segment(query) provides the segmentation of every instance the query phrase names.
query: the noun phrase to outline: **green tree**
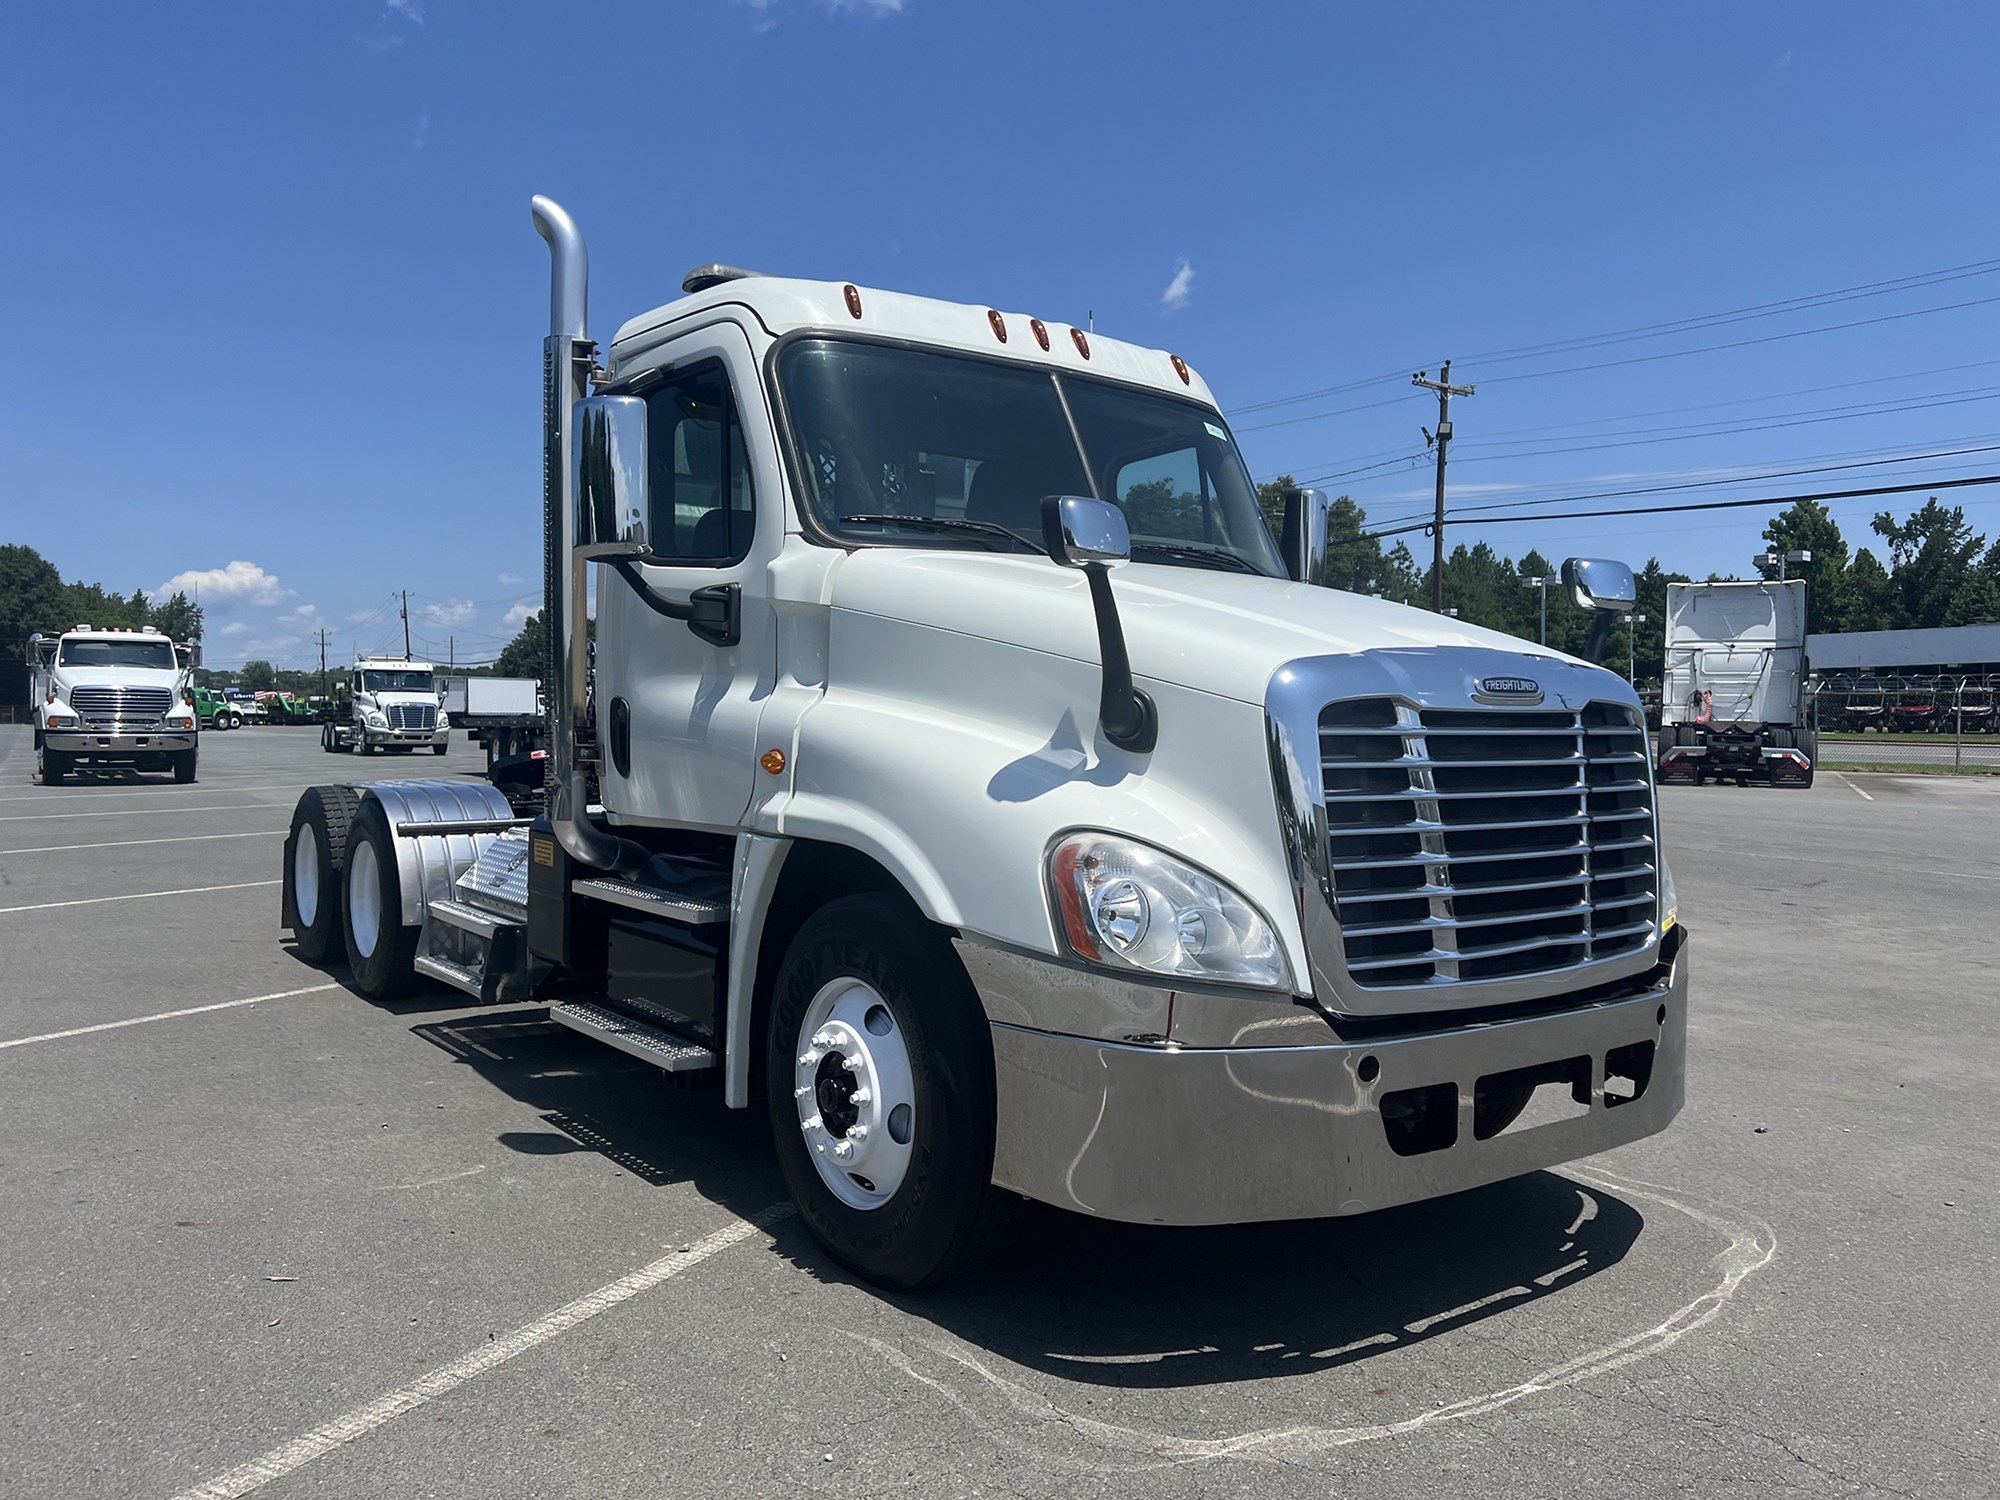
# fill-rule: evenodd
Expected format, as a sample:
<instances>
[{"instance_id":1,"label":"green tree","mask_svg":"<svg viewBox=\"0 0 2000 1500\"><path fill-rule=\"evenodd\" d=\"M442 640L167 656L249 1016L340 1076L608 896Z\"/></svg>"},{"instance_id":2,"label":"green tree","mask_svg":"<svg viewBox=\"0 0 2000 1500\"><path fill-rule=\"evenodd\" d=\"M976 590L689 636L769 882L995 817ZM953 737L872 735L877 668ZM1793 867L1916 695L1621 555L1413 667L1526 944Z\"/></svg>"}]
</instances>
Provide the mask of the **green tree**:
<instances>
[{"instance_id":1,"label":"green tree","mask_svg":"<svg viewBox=\"0 0 2000 1500\"><path fill-rule=\"evenodd\" d=\"M1803 499L1771 519L1762 534L1772 551L1782 554L1797 550L1810 550L1813 559L1807 564L1786 564L1785 576L1805 578L1808 586L1808 631L1818 633L1842 630L1847 609L1849 546L1825 504ZM1762 569L1766 578L1777 578L1779 569Z\"/></svg>"},{"instance_id":2,"label":"green tree","mask_svg":"<svg viewBox=\"0 0 2000 1500\"><path fill-rule=\"evenodd\" d=\"M65 629L74 622L64 618L64 588L58 570L34 549L24 545L0 544L0 646L10 659L17 657L28 636L36 632L53 633Z\"/></svg>"},{"instance_id":3,"label":"green tree","mask_svg":"<svg viewBox=\"0 0 2000 1500\"><path fill-rule=\"evenodd\" d=\"M152 622L165 634L177 641L200 640L202 636L204 619L202 606L189 598L185 592L177 591L165 603L154 606Z\"/></svg>"},{"instance_id":4,"label":"green tree","mask_svg":"<svg viewBox=\"0 0 2000 1500\"><path fill-rule=\"evenodd\" d=\"M245 662L237 675L239 686L250 691L263 691L271 689L277 685L277 675L273 666L268 660L256 659Z\"/></svg>"},{"instance_id":5,"label":"green tree","mask_svg":"<svg viewBox=\"0 0 2000 1500\"><path fill-rule=\"evenodd\" d=\"M537 611L526 616L521 631L499 654L494 664L495 675L510 677L542 678L544 670L544 635L540 615Z\"/></svg>"},{"instance_id":6,"label":"green tree","mask_svg":"<svg viewBox=\"0 0 2000 1500\"><path fill-rule=\"evenodd\" d=\"M1905 623L1899 594L1889 573L1869 549L1864 547L1857 550L1844 583L1846 606L1843 628L1849 631L1868 631L1901 628Z\"/></svg>"},{"instance_id":7,"label":"green tree","mask_svg":"<svg viewBox=\"0 0 2000 1500\"><path fill-rule=\"evenodd\" d=\"M1943 624L1961 592L1970 582L1987 542L1984 536L1974 533L1960 506L1944 507L1934 496L1900 524L1889 512L1877 513L1871 526L1890 546L1892 578L1906 624L1923 628Z\"/></svg>"}]
</instances>

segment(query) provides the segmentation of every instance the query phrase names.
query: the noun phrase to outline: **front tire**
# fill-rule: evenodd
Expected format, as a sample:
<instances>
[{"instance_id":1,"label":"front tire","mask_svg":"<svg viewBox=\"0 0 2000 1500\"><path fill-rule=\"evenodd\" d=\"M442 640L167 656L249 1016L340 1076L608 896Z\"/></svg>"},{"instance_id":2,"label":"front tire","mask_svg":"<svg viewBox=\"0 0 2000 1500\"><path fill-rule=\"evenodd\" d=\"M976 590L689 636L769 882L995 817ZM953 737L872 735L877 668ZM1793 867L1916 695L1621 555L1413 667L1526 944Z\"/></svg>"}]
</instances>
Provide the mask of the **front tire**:
<instances>
[{"instance_id":1,"label":"front tire","mask_svg":"<svg viewBox=\"0 0 2000 1500\"><path fill-rule=\"evenodd\" d=\"M296 806L286 850L292 884L292 930L298 955L316 965L339 959L344 953L342 914L344 875L352 823L361 800L360 794L345 786L308 787Z\"/></svg>"},{"instance_id":2,"label":"front tire","mask_svg":"<svg viewBox=\"0 0 2000 1500\"><path fill-rule=\"evenodd\" d=\"M197 775L198 749L193 748L184 751L174 752L171 757L171 768L175 784L191 784L196 781Z\"/></svg>"},{"instance_id":3,"label":"front tire","mask_svg":"<svg viewBox=\"0 0 2000 1500\"><path fill-rule=\"evenodd\" d=\"M394 835L379 801L364 800L352 824L344 886L343 929L350 970L356 987L368 999L379 1002L404 998L416 990L419 981L412 965L422 928L402 925L400 882Z\"/></svg>"},{"instance_id":4,"label":"front tire","mask_svg":"<svg viewBox=\"0 0 2000 1500\"><path fill-rule=\"evenodd\" d=\"M870 1281L896 1290L936 1284L970 1267L993 1243L1021 1201L991 1184L996 1115L994 1066L987 1020L965 972L936 929L901 900L875 895L838 899L807 920L780 967L767 1032L766 1084L776 1152L794 1203L809 1229L835 1259Z\"/></svg>"},{"instance_id":5,"label":"front tire","mask_svg":"<svg viewBox=\"0 0 2000 1500\"><path fill-rule=\"evenodd\" d=\"M447 754L449 748L448 744L439 743L432 746L433 754L440 757Z\"/></svg>"},{"instance_id":6,"label":"front tire","mask_svg":"<svg viewBox=\"0 0 2000 1500\"><path fill-rule=\"evenodd\" d=\"M72 756L68 753L44 746L42 750L42 785L47 786L56 786L64 783L72 768Z\"/></svg>"}]
</instances>

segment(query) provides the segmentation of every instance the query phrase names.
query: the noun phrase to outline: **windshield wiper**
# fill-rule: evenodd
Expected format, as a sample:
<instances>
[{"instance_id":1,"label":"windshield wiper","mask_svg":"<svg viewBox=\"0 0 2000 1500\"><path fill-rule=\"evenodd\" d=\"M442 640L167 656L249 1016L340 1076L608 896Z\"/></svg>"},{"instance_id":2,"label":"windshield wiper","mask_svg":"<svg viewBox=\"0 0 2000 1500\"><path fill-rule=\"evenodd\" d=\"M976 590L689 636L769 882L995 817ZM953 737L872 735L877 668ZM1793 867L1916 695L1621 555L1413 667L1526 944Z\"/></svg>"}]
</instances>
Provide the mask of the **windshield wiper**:
<instances>
[{"instance_id":1,"label":"windshield wiper","mask_svg":"<svg viewBox=\"0 0 2000 1500\"><path fill-rule=\"evenodd\" d=\"M998 523L967 518L913 515L862 514L840 516L842 523L889 524L966 531L978 534L1003 537L1036 552L1044 550L1040 544Z\"/></svg>"},{"instance_id":2,"label":"windshield wiper","mask_svg":"<svg viewBox=\"0 0 2000 1500\"><path fill-rule=\"evenodd\" d=\"M1230 569L1262 576L1268 576L1247 559L1229 548L1211 544L1188 542L1134 541L1131 545L1131 554L1135 559L1146 553L1192 561L1219 563Z\"/></svg>"}]
</instances>

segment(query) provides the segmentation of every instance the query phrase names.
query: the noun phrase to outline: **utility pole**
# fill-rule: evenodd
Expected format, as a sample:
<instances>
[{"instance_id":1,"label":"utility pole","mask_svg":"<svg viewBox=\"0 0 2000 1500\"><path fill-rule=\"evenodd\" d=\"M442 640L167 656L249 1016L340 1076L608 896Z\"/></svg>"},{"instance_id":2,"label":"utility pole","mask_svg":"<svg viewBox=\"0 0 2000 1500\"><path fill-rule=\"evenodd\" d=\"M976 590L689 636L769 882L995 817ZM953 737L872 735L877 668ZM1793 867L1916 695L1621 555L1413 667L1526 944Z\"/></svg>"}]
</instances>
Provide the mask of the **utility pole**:
<instances>
[{"instance_id":1,"label":"utility pole","mask_svg":"<svg viewBox=\"0 0 2000 1500\"><path fill-rule=\"evenodd\" d=\"M1426 431L1427 446L1433 446L1437 454L1434 522L1432 528L1434 544L1432 598L1433 612L1443 613L1443 589L1446 450L1452 434L1448 412L1450 398L1454 395L1469 397L1475 393L1475 387L1450 385L1450 360L1443 362L1438 380L1429 380L1422 371L1413 374L1413 385L1437 392L1439 403L1438 427L1435 434Z\"/></svg>"},{"instance_id":2,"label":"utility pole","mask_svg":"<svg viewBox=\"0 0 2000 1500\"><path fill-rule=\"evenodd\" d=\"M409 620L407 603L408 597L408 591L401 591L402 608L401 614L405 644L405 661L412 660L412 655L409 628ZM1442 504L1442 480L1440 471L1440 509Z\"/></svg>"},{"instance_id":3,"label":"utility pole","mask_svg":"<svg viewBox=\"0 0 2000 1500\"><path fill-rule=\"evenodd\" d=\"M323 702L327 699L328 690L327 679L327 664L326 657L328 630L323 627L318 630L320 665L319 671L321 692L320 696Z\"/></svg>"},{"instance_id":4,"label":"utility pole","mask_svg":"<svg viewBox=\"0 0 2000 1500\"><path fill-rule=\"evenodd\" d=\"M448 635L448 670L455 671L455 635Z\"/></svg>"}]
</instances>

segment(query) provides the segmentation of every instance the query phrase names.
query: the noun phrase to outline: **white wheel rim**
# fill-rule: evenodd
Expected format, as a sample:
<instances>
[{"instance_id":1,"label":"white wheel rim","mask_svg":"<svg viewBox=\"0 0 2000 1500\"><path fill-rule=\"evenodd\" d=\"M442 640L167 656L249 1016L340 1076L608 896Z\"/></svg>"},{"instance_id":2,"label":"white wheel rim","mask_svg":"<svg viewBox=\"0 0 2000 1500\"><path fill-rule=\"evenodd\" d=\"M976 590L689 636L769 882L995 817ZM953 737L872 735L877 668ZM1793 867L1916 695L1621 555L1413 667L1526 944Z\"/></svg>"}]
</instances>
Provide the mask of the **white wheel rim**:
<instances>
[{"instance_id":1,"label":"white wheel rim","mask_svg":"<svg viewBox=\"0 0 2000 1500\"><path fill-rule=\"evenodd\" d=\"M349 858L348 903L349 921L356 948L362 957L370 957L376 949L383 907L380 871L373 843L362 841L352 851Z\"/></svg>"},{"instance_id":2,"label":"white wheel rim","mask_svg":"<svg viewBox=\"0 0 2000 1500\"><path fill-rule=\"evenodd\" d=\"M295 845L293 861L294 904L302 924L309 927L315 923L318 913L319 889L319 861L316 834L311 823L300 825Z\"/></svg>"},{"instance_id":3,"label":"white wheel rim","mask_svg":"<svg viewBox=\"0 0 2000 1500\"><path fill-rule=\"evenodd\" d=\"M893 1197L909 1171L917 1122L913 1069L901 1021L873 987L855 977L844 977L825 984L806 1009L796 1037L794 1095L809 1156L825 1185L845 1204L863 1210L879 1209Z\"/></svg>"}]
</instances>

